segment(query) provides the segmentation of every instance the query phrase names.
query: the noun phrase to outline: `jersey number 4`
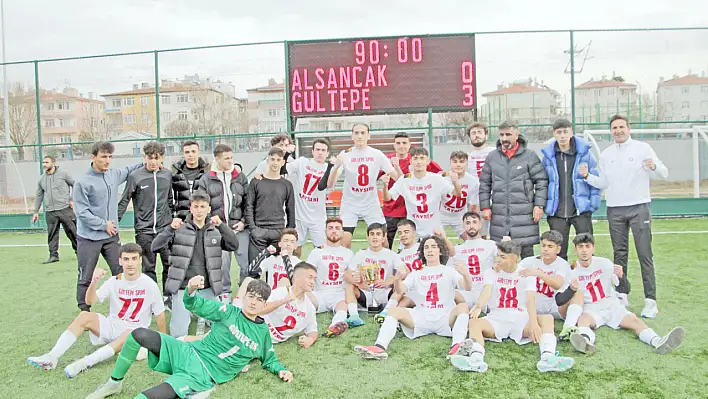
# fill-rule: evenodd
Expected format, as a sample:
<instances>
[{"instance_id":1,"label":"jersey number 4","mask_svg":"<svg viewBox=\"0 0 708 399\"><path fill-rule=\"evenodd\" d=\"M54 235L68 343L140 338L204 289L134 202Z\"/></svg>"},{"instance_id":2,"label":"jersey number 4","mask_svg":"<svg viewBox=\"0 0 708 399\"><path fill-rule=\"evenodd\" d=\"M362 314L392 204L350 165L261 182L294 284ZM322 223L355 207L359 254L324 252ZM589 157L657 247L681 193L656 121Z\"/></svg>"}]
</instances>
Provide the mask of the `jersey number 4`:
<instances>
[{"instance_id":1,"label":"jersey number 4","mask_svg":"<svg viewBox=\"0 0 708 399\"><path fill-rule=\"evenodd\" d=\"M438 284L436 283L431 283L428 291L426 295L426 301L430 303L430 307L436 307L437 304L439 300L438 289Z\"/></svg>"},{"instance_id":2,"label":"jersey number 4","mask_svg":"<svg viewBox=\"0 0 708 399\"><path fill-rule=\"evenodd\" d=\"M121 309L118 314L118 319L124 319L124 317L127 313L132 304L134 303L136 304L133 310L128 319L134 322L139 313L142 307L145 298L128 298L118 297L123 303Z\"/></svg>"}]
</instances>

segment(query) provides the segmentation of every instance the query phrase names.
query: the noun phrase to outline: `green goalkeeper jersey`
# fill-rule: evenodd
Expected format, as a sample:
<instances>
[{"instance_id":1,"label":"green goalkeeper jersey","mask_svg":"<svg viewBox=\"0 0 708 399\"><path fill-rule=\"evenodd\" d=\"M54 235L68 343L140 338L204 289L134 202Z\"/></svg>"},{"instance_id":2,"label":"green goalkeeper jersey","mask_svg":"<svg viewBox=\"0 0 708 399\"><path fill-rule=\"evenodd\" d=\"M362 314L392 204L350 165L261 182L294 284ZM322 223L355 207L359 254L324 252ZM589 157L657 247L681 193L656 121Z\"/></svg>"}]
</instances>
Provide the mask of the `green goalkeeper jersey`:
<instances>
[{"instance_id":1,"label":"green goalkeeper jersey","mask_svg":"<svg viewBox=\"0 0 708 399\"><path fill-rule=\"evenodd\" d=\"M258 316L254 322L247 318L238 307L203 298L185 293L183 301L186 309L206 319L214 321L210 332L201 340L190 343L216 383L221 384L234 378L254 358L260 359L263 368L277 375L282 370L287 370L277 359L272 343L267 324Z\"/></svg>"}]
</instances>

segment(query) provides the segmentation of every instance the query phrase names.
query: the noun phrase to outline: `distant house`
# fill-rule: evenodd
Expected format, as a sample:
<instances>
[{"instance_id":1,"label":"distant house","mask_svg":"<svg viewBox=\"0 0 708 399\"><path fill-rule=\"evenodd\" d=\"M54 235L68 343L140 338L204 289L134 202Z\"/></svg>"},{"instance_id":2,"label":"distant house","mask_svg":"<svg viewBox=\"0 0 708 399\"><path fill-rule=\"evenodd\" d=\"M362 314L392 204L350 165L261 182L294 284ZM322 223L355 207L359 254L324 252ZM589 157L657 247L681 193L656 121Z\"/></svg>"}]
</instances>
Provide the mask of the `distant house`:
<instances>
[{"instance_id":1,"label":"distant house","mask_svg":"<svg viewBox=\"0 0 708 399\"><path fill-rule=\"evenodd\" d=\"M691 74L682 77L674 76L672 79L666 80L662 77L657 87L658 118L662 121L686 121L695 120L708 121L708 77Z\"/></svg>"}]
</instances>

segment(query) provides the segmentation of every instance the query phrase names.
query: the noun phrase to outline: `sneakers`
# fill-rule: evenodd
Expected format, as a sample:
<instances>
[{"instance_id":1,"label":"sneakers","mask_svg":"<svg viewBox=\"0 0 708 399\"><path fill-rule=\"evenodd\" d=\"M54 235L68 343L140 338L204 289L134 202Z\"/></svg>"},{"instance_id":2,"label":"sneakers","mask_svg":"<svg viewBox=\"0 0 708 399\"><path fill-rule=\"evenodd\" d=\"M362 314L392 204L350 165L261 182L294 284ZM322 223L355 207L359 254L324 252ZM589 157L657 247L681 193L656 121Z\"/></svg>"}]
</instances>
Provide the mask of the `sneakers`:
<instances>
[{"instance_id":1,"label":"sneakers","mask_svg":"<svg viewBox=\"0 0 708 399\"><path fill-rule=\"evenodd\" d=\"M657 304L655 300L649 298L645 298L645 305L641 312L641 317L648 318L655 318L657 315L659 311Z\"/></svg>"},{"instance_id":2,"label":"sneakers","mask_svg":"<svg viewBox=\"0 0 708 399\"><path fill-rule=\"evenodd\" d=\"M357 316L346 319L346 324L347 322L348 327L352 328L353 327L357 327L365 325L366 324L357 314Z\"/></svg>"},{"instance_id":3,"label":"sneakers","mask_svg":"<svg viewBox=\"0 0 708 399\"><path fill-rule=\"evenodd\" d=\"M44 264L48 264L58 262L61 260L56 256L51 256L45 261L41 263Z\"/></svg>"},{"instance_id":4,"label":"sneakers","mask_svg":"<svg viewBox=\"0 0 708 399\"><path fill-rule=\"evenodd\" d=\"M347 322L344 321L333 324L327 330L322 333L322 336L325 337L330 338L338 336L342 334L347 330L349 326L348 326Z\"/></svg>"},{"instance_id":5,"label":"sneakers","mask_svg":"<svg viewBox=\"0 0 708 399\"><path fill-rule=\"evenodd\" d=\"M457 354L461 345L461 343L457 343L452 346L451 347L447 355L448 355L448 360L450 356L455 355Z\"/></svg>"},{"instance_id":6,"label":"sneakers","mask_svg":"<svg viewBox=\"0 0 708 399\"><path fill-rule=\"evenodd\" d=\"M567 341L569 340L571 335L577 333L578 333L578 327L576 326L570 326L566 327L564 326L561 332L558 337L559 342L560 341Z\"/></svg>"},{"instance_id":7,"label":"sneakers","mask_svg":"<svg viewBox=\"0 0 708 399\"><path fill-rule=\"evenodd\" d=\"M454 367L461 371L474 372L485 373L488 369L488 364L485 362L482 354L478 352L472 353L466 356L463 356L459 354L449 356L449 360ZM458 354L460 351L458 349Z\"/></svg>"},{"instance_id":8,"label":"sneakers","mask_svg":"<svg viewBox=\"0 0 708 399\"><path fill-rule=\"evenodd\" d=\"M383 311L373 316L375 322L382 325L386 317L386 311Z\"/></svg>"},{"instance_id":9,"label":"sneakers","mask_svg":"<svg viewBox=\"0 0 708 399\"><path fill-rule=\"evenodd\" d=\"M377 346L365 346L355 345L354 349L362 358L367 359L380 360L384 360L388 358L387 352L383 349Z\"/></svg>"},{"instance_id":10,"label":"sneakers","mask_svg":"<svg viewBox=\"0 0 708 399\"><path fill-rule=\"evenodd\" d=\"M210 388L210 389L196 393L190 396L190 399L205 399L210 398L212 393L215 391L216 385L215 385Z\"/></svg>"},{"instance_id":11,"label":"sneakers","mask_svg":"<svg viewBox=\"0 0 708 399\"><path fill-rule=\"evenodd\" d=\"M665 337L661 337L656 347L656 353L661 354L666 354L670 352L679 347L684 339L685 334L685 330L681 327L674 327Z\"/></svg>"},{"instance_id":12,"label":"sneakers","mask_svg":"<svg viewBox=\"0 0 708 399\"><path fill-rule=\"evenodd\" d=\"M137 356L136 357L136 361L142 361L148 358L148 351L145 347L141 347L138 352Z\"/></svg>"},{"instance_id":13,"label":"sneakers","mask_svg":"<svg viewBox=\"0 0 708 399\"><path fill-rule=\"evenodd\" d=\"M617 293L617 296L623 306L628 307L629 305L628 295L625 293Z\"/></svg>"},{"instance_id":14,"label":"sneakers","mask_svg":"<svg viewBox=\"0 0 708 399\"><path fill-rule=\"evenodd\" d=\"M594 354L598 349L592 344L589 341L586 337L578 333L573 333L570 337L570 344L578 351L590 355Z\"/></svg>"},{"instance_id":15,"label":"sneakers","mask_svg":"<svg viewBox=\"0 0 708 399\"><path fill-rule=\"evenodd\" d=\"M574 359L570 357L564 357L560 356L559 351L554 354L546 354L542 355L541 359L537 363L537 369L541 372L561 372L566 371L573 367L574 363Z\"/></svg>"},{"instance_id":16,"label":"sneakers","mask_svg":"<svg viewBox=\"0 0 708 399\"><path fill-rule=\"evenodd\" d=\"M82 372L88 369L89 365L85 358L82 358L72 363L65 367L64 372L67 378L73 378Z\"/></svg>"},{"instance_id":17,"label":"sneakers","mask_svg":"<svg viewBox=\"0 0 708 399\"><path fill-rule=\"evenodd\" d=\"M198 317L197 324L195 334L195 335L199 336L204 335L205 331L206 321L205 319L200 317L199 319Z\"/></svg>"},{"instance_id":18,"label":"sneakers","mask_svg":"<svg viewBox=\"0 0 708 399\"><path fill-rule=\"evenodd\" d=\"M163 301L166 312L167 311L171 312L172 310L172 297L170 296L163 296Z\"/></svg>"},{"instance_id":19,"label":"sneakers","mask_svg":"<svg viewBox=\"0 0 708 399\"><path fill-rule=\"evenodd\" d=\"M58 362L58 359L52 356L47 353L43 355L36 357L29 357L27 360L30 365L40 368L46 371L49 371L55 369Z\"/></svg>"},{"instance_id":20,"label":"sneakers","mask_svg":"<svg viewBox=\"0 0 708 399\"><path fill-rule=\"evenodd\" d=\"M122 381L114 381L109 378L109 380L98 388L96 391L86 397L85 399L102 399L107 397L122 392Z\"/></svg>"}]
</instances>

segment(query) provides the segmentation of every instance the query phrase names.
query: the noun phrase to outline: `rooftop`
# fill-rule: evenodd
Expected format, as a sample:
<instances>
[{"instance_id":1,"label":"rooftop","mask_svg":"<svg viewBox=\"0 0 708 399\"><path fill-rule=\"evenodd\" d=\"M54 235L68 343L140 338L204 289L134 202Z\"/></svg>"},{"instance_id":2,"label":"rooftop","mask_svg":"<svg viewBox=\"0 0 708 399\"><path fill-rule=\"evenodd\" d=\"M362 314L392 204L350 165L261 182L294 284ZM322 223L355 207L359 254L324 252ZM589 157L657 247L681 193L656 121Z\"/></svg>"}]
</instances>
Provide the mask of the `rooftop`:
<instances>
[{"instance_id":1,"label":"rooftop","mask_svg":"<svg viewBox=\"0 0 708 399\"><path fill-rule=\"evenodd\" d=\"M592 89L609 87L624 88L636 88L636 85L627 83L620 77L613 77L615 78L607 79L605 78L598 80L591 79L575 87L577 89Z\"/></svg>"},{"instance_id":2,"label":"rooftop","mask_svg":"<svg viewBox=\"0 0 708 399\"><path fill-rule=\"evenodd\" d=\"M663 81L663 79L659 82L659 86L672 86L695 85L704 85L708 84L708 78L700 76L694 74L690 74L682 77L675 77L669 80Z\"/></svg>"}]
</instances>

